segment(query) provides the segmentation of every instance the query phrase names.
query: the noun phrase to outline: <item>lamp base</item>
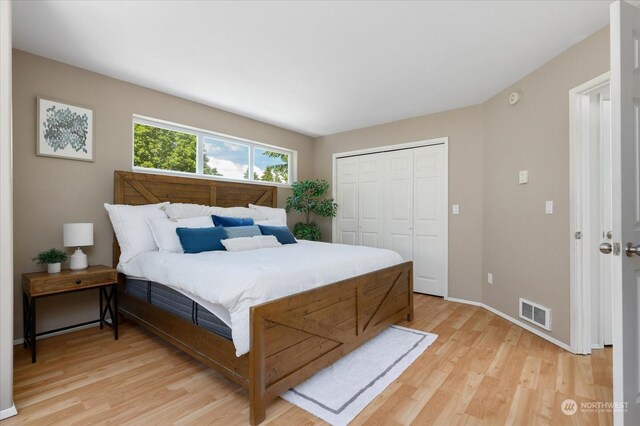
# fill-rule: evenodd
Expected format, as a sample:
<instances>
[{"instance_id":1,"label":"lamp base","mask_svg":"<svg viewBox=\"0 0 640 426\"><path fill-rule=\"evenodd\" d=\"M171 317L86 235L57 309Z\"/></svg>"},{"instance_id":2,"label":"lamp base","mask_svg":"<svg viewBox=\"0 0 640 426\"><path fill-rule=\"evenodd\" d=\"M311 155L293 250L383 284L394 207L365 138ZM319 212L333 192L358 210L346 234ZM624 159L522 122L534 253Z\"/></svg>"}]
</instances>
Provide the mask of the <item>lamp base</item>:
<instances>
[{"instance_id":1,"label":"lamp base","mask_svg":"<svg viewBox=\"0 0 640 426\"><path fill-rule=\"evenodd\" d=\"M70 256L70 270L77 270L86 269L88 266L88 262L87 255L83 253L83 251L78 247L75 252Z\"/></svg>"}]
</instances>

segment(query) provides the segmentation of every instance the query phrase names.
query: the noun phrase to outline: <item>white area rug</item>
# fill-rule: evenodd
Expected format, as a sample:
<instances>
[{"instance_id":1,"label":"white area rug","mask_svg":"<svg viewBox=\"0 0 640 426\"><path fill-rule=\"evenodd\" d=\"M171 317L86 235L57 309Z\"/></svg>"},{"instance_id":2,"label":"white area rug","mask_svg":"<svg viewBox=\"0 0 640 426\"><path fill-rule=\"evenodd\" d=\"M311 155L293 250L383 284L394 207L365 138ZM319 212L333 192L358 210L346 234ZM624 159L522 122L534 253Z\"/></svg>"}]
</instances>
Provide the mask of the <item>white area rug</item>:
<instances>
[{"instance_id":1,"label":"white area rug","mask_svg":"<svg viewBox=\"0 0 640 426\"><path fill-rule=\"evenodd\" d=\"M282 398L335 426L346 425L421 355L436 339L437 335L394 325L332 365L320 371L306 381L283 394Z\"/></svg>"}]
</instances>

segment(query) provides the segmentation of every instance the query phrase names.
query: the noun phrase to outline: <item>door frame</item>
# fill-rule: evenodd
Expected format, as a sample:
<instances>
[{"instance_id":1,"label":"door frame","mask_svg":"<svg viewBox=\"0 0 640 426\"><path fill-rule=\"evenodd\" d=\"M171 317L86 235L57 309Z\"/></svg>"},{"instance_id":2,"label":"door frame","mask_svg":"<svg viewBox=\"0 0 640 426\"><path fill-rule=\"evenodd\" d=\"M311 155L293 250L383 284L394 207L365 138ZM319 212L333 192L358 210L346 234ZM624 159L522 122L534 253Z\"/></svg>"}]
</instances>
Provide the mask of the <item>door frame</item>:
<instances>
[{"instance_id":1,"label":"door frame","mask_svg":"<svg viewBox=\"0 0 640 426\"><path fill-rule=\"evenodd\" d=\"M13 400L14 395L13 386L13 368L14 298L13 247L14 243L13 228L13 176L12 153L13 148L12 117L12 26L11 18L12 3L0 1L0 390L0 420L16 415L17 410Z\"/></svg>"},{"instance_id":2,"label":"door frame","mask_svg":"<svg viewBox=\"0 0 640 426\"><path fill-rule=\"evenodd\" d=\"M337 160L344 157L378 153L423 147L435 145L444 145L444 206L443 210L444 226L446 230L444 237L444 261L445 265L444 274L444 299L448 299L448 268L449 246L448 242L449 238L449 229L448 225L449 221L449 200L448 193L449 187L448 183L449 179L448 172L448 137L441 137L405 143L395 144L357 150L334 153L332 156L332 197L335 199L337 195L336 178ZM337 217L332 217L332 243L335 243L337 236Z\"/></svg>"},{"instance_id":3,"label":"door frame","mask_svg":"<svg viewBox=\"0 0 640 426\"><path fill-rule=\"evenodd\" d=\"M600 241L585 230L591 219L591 172L590 164L593 158L590 151L589 130L590 121L587 108L584 104L592 92L610 84L610 73L607 72L569 91L570 119L570 262L570 309L571 327L570 346L573 353L580 354L591 354L592 346L592 323L594 319L590 308L592 303L591 278L592 257L586 247L594 247ZM579 239L577 233L581 233Z\"/></svg>"}]
</instances>

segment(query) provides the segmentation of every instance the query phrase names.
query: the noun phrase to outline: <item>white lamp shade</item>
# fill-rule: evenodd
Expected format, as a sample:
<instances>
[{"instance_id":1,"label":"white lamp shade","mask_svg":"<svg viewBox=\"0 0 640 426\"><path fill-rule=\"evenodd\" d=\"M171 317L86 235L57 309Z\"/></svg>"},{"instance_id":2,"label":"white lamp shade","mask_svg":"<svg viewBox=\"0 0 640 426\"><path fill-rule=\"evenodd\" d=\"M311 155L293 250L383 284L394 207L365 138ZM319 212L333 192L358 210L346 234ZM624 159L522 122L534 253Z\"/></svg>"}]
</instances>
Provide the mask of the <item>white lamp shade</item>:
<instances>
[{"instance_id":1,"label":"white lamp shade","mask_svg":"<svg viewBox=\"0 0 640 426\"><path fill-rule=\"evenodd\" d=\"M63 244L65 247L69 247L92 246L94 242L93 237L93 223L72 223L63 225Z\"/></svg>"}]
</instances>

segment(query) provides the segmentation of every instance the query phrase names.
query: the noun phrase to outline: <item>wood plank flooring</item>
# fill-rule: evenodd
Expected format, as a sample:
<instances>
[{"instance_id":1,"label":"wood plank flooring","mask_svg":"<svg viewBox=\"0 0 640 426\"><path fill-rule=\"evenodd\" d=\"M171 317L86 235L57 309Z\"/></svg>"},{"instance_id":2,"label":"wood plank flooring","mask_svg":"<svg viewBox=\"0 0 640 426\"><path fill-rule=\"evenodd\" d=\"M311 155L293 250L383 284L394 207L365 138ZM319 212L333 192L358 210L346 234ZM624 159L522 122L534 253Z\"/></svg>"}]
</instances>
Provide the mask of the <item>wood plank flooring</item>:
<instances>
[{"instance_id":1,"label":"wood plank flooring","mask_svg":"<svg viewBox=\"0 0 640 426\"><path fill-rule=\"evenodd\" d=\"M573 355L481 308L445 301L439 298L415 295L415 321L402 324L438 334L438 339L407 371L366 408L354 421L354 425L451 425L456 424L517 425L612 424L611 412L578 412L572 416L563 415L560 407L564 400L604 402L612 400L612 350L596 350L592 356ZM114 342L111 330L88 329L39 341L37 363L32 365L28 351L20 346L15 347L15 401L19 415L1 422L1 426L53 424L68 425L109 424L248 425L248 392L130 322L121 326L120 340ZM266 425L317 425L323 421L279 398L268 407Z\"/></svg>"}]
</instances>

